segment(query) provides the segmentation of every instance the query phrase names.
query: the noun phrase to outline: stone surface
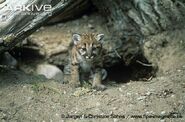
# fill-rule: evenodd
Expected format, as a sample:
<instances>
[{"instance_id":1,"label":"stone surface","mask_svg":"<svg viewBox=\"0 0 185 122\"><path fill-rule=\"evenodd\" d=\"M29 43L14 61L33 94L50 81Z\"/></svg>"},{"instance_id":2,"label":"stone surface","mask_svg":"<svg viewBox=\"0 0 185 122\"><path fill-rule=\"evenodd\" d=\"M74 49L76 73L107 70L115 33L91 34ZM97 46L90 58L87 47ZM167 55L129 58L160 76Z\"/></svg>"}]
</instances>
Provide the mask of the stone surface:
<instances>
[{"instance_id":1,"label":"stone surface","mask_svg":"<svg viewBox=\"0 0 185 122\"><path fill-rule=\"evenodd\" d=\"M49 64L40 64L38 65L37 66L36 73L40 75L44 75L47 79L53 79L57 81L63 82L63 72L57 67L53 65Z\"/></svg>"},{"instance_id":2,"label":"stone surface","mask_svg":"<svg viewBox=\"0 0 185 122\"><path fill-rule=\"evenodd\" d=\"M4 66L5 67L9 67L16 68L18 66L18 62L17 61L12 55L7 52L6 52L0 55L0 65Z\"/></svg>"}]
</instances>

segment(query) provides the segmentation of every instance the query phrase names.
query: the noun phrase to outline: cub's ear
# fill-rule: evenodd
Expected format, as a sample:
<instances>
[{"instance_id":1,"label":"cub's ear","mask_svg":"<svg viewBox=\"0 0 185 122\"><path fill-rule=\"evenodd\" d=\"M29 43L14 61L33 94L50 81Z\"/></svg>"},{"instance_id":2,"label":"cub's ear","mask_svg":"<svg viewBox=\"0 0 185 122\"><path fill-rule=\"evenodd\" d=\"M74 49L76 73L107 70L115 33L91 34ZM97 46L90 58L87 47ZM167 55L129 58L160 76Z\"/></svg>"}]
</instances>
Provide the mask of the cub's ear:
<instances>
[{"instance_id":1,"label":"cub's ear","mask_svg":"<svg viewBox=\"0 0 185 122\"><path fill-rule=\"evenodd\" d=\"M98 40L96 41L102 42L104 37L104 34L97 34L96 39Z\"/></svg>"},{"instance_id":2,"label":"cub's ear","mask_svg":"<svg viewBox=\"0 0 185 122\"><path fill-rule=\"evenodd\" d=\"M77 44L81 39L81 35L76 33L75 32L72 36L72 40L75 45L77 45Z\"/></svg>"}]
</instances>

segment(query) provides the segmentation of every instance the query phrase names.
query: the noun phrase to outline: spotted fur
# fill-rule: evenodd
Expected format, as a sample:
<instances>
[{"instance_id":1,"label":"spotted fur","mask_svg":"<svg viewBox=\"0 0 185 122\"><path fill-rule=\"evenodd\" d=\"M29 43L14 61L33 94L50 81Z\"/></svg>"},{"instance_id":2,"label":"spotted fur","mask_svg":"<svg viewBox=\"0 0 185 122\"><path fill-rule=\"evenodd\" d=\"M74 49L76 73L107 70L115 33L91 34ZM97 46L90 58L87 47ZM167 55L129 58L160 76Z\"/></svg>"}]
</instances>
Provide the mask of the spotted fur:
<instances>
[{"instance_id":1,"label":"spotted fur","mask_svg":"<svg viewBox=\"0 0 185 122\"><path fill-rule=\"evenodd\" d=\"M72 79L71 80L73 84L80 84L80 81L83 80L88 80L91 78L93 79L93 83L92 84L93 88L95 88L99 90L104 90L105 88L105 86L101 83L104 78L105 80L106 74L107 76L106 70L103 69L102 60L103 62L103 47L102 43L104 35L102 34L95 34L91 33L89 34L73 34L72 41L73 43L71 51L71 77Z\"/></svg>"}]
</instances>

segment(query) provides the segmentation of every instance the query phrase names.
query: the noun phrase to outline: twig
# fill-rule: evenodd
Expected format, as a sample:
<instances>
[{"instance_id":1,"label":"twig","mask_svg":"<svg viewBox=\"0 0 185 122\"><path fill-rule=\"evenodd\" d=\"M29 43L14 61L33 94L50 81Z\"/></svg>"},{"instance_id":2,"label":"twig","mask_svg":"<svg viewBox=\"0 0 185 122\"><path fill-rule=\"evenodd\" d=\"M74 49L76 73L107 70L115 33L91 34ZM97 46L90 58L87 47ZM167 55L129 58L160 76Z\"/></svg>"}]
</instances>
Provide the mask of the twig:
<instances>
[{"instance_id":1,"label":"twig","mask_svg":"<svg viewBox=\"0 0 185 122\"><path fill-rule=\"evenodd\" d=\"M136 60L136 62L144 66L150 67L154 66L151 64L147 64L142 62L138 60Z\"/></svg>"},{"instance_id":2,"label":"twig","mask_svg":"<svg viewBox=\"0 0 185 122\"><path fill-rule=\"evenodd\" d=\"M121 57L115 48L114 51L119 58L121 59Z\"/></svg>"}]
</instances>

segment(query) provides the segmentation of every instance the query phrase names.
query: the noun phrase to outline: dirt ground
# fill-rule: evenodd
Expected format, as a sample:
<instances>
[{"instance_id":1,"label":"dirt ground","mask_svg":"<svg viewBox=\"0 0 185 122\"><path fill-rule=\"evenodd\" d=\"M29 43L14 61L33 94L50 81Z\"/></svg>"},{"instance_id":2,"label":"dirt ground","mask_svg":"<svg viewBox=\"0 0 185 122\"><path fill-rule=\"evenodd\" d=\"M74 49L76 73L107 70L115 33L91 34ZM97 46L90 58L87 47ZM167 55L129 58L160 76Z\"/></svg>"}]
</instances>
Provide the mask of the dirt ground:
<instances>
[{"instance_id":1,"label":"dirt ground","mask_svg":"<svg viewBox=\"0 0 185 122\"><path fill-rule=\"evenodd\" d=\"M183 30L176 30L172 32L164 32L164 33L149 37L145 41L144 52L149 61L158 66L157 77L152 77L147 80L130 80L119 82L113 79L109 80L103 83L108 87L105 91L96 91L87 86L73 89L69 84L62 84L61 82L57 82L53 80L48 80L44 77L39 75L25 73L25 71L13 69L0 68L0 121L5 122L64 122L69 121L90 122L94 121L105 122L109 121L118 122L126 121L133 122L141 122L145 121L150 122L185 122L185 53L184 55L185 47L185 37L184 39L185 31ZM65 32L69 35L72 31L67 30L70 23L76 24L76 20L60 25L66 28ZM54 30L56 35L60 35L61 31L59 30L57 34L56 25L45 27ZM128 74L126 70L122 71L120 70L117 75L123 76ZM90 29L95 26L83 25ZM30 64L23 64L26 65L30 68ZM87 19L86 15L83 19ZM75 31L75 29L71 28L71 30ZM40 33L38 31L34 34ZM79 22L83 20L79 20ZM49 56L49 52L47 52Z\"/></svg>"}]
</instances>

